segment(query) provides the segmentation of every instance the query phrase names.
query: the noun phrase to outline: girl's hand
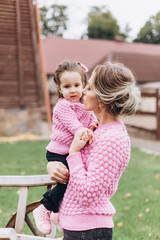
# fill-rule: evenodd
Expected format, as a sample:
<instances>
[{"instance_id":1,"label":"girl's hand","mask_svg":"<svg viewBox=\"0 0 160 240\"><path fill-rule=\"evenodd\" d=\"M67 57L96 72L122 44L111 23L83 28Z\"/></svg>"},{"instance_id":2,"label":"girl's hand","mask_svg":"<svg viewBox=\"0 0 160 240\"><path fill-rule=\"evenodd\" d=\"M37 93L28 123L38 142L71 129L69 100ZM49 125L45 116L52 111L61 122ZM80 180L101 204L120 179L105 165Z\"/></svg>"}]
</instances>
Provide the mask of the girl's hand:
<instances>
[{"instance_id":1,"label":"girl's hand","mask_svg":"<svg viewBox=\"0 0 160 240\"><path fill-rule=\"evenodd\" d=\"M84 142L88 141L89 144L91 144L93 140L93 133L91 130L90 132L86 131L84 133L83 132L80 138L80 139L86 141Z\"/></svg>"},{"instance_id":2,"label":"girl's hand","mask_svg":"<svg viewBox=\"0 0 160 240\"><path fill-rule=\"evenodd\" d=\"M92 131L90 129L84 128L79 130L78 130L75 135L71 145L70 147L69 154L76 153L74 152L79 152L86 144L92 137L91 138Z\"/></svg>"},{"instance_id":3,"label":"girl's hand","mask_svg":"<svg viewBox=\"0 0 160 240\"><path fill-rule=\"evenodd\" d=\"M60 183L65 184L67 183L69 178L69 174L68 170L64 164L60 162L56 161L52 162L48 162L47 166L47 170L49 174L51 180L53 180Z\"/></svg>"},{"instance_id":4,"label":"girl's hand","mask_svg":"<svg viewBox=\"0 0 160 240\"><path fill-rule=\"evenodd\" d=\"M94 124L90 126L90 130L94 131L98 126L99 124L99 122L95 122Z\"/></svg>"}]
</instances>

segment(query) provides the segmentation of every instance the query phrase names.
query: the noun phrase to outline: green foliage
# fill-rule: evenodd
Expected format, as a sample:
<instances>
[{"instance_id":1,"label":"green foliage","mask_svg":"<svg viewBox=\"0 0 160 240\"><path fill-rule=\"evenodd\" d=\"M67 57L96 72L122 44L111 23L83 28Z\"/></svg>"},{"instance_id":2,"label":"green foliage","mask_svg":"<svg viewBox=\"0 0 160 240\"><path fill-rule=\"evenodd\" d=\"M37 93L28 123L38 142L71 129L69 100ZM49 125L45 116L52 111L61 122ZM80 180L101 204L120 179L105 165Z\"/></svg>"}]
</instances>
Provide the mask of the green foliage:
<instances>
[{"instance_id":1,"label":"green foliage","mask_svg":"<svg viewBox=\"0 0 160 240\"><path fill-rule=\"evenodd\" d=\"M63 35L63 31L67 29L67 27L66 23L68 19L68 18L65 12L66 12L67 7L63 5L59 5L55 4L47 8L48 7L44 7L40 8L41 21L42 27L42 31L43 35L47 36L52 35L61 36Z\"/></svg>"},{"instance_id":2,"label":"green foliage","mask_svg":"<svg viewBox=\"0 0 160 240\"><path fill-rule=\"evenodd\" d=\"M160 12L159 12L154 16L150 17L150 18L140 30L140 31L137 36L137 38L133 41L136 42L148 43L155 44L160 44Z\"/></svg>"},{"instance_id":3,"label":"green foliage","mask_svg":"<svg viewBox=\"0 0 160 240\"><path fill-rule=\"evenodd\" d=\"M153 154L148 154L141 151L137 148L132 148L131 159L128 166L120 179L118 190L111 200L117 211L114 217L115 226L113 230L113 240L156 240L160 239L160 233L159 229L160 215L159 201L160 195L160 157ZM2 175L40 174L46 174L46 162L45 155L46 151L45 148L49 141L39 141L8 143L0 144L0 160L1 164L0 173ZM18 198L18 193L17 195L18 188L6 188L2 187L0 193L0 227L4 227L7 222L10 218L10 214L16 211ZM30 188L29 192L28 201L30 203L41 198L46 189L45 187L39 187L35 188ZM29 231L27 226L25 226L24 233L31 234Z\"/></svg>"},{"instance_id":4,"label":"green foliage","mask_svg":"<svg viewBox=\"0 0 160 240\"><path fill-rule=\"evenodd\" d=\"M113 40L117 35L122 35L120 32L120 29L116 19L112 16L111 12L107 10L108 9L104 6L100 7L93 7L88 15L88 32L87 34L88 38L92 38L103 39ZM123 36L124 38L125 34L123 34Z\"/></svg>"}]
</instances>

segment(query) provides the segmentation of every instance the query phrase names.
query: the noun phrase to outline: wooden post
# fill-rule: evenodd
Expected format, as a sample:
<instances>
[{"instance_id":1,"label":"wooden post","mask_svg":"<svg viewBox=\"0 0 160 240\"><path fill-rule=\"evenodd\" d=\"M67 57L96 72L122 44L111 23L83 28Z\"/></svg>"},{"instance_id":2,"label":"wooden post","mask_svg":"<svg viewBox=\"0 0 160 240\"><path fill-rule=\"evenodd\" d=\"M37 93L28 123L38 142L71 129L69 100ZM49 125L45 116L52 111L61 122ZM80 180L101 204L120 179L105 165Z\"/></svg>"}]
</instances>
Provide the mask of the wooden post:
<instances>
[{"instance_id":1,"label":"wooden post","mask_svg":"<svg viewBox=\"0 0 160 240\"><path fill-rule=\"evenodd\" d=\"M22 187L20 190L19 201L18 203L17 214L16 218L15 231L20 234L21 232L22 234L24 222L25 216L26 208L28 193L28 187Z\"/></svg>"},{"instance_id":2,"label":"wooden post","mask_svg":"<svg viewBox=\"0 0 160 240\"><path fill-rule=\"evenodd\" d=\"M36 67L35 71L36 71L37 88L38 88L37 92L38 96L38 101L39 105L42 105L42 96L43 92L42 91L42 87L41 70L41 63L39 53L39 44L36 43L39 42L38 36L37 26L35 18L35 14L34 13L35 9L33 3L33 1L29 1L29 5L31 18L32 34L33 49L34 55L34 59Z\"/></svg>"},{"instance_id":3,"label":"wooden post","mask_svg":"<svg viewBox=\"0 0 160 240\"><path fill-rule=\"evenodd\" d=\"M50 130L52 125L51 111L51 107L50 102L49 93L47 89L47 81L45 65L44 59L44 55L43 50L41 37L40 37L42 34L39 24L40 22L40 18L38 9L37 4L37 0L36 0L35 5L36 13L37 27L39 42L39 48L41 64L42 73L43 83L43 87L44 91L45 101L47 116L48 123Z\"/></svg>"},{"instance_id":4,"label":"wooden post","mask_svg":"<svg viewBox=\"0 0 160 240\"><path fill-rule=\"evenodd\" d=\"M157 123L157 127L156 138L159 139L160 139L160 89L156 89L158 90L156 91L157 93L156 102L157 108L156 106L156 111Z\"/></svg>"}]
</instances>

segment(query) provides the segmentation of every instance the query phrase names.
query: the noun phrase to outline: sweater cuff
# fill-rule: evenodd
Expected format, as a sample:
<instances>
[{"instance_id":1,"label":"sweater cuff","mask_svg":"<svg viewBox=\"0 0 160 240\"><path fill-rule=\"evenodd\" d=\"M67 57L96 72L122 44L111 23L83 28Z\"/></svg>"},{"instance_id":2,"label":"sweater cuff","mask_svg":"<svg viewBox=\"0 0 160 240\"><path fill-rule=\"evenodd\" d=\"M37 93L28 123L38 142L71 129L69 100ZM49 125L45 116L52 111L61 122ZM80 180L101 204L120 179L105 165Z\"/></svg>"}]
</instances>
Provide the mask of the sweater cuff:
<instances>
[{"instance_id":1,"label":"sweater cuff","mask_svg":"<svg viewBox=\"0 0 160 240\"><path fill-rule=\"evenodd\" d=\"M70 172L75 169L81 167L85 166L84 165L82 161L81 154L80 152L75 152L77 153L73 153L67 157L67 160L66 158L69 168Z\"/></svg>"}]
</instances>

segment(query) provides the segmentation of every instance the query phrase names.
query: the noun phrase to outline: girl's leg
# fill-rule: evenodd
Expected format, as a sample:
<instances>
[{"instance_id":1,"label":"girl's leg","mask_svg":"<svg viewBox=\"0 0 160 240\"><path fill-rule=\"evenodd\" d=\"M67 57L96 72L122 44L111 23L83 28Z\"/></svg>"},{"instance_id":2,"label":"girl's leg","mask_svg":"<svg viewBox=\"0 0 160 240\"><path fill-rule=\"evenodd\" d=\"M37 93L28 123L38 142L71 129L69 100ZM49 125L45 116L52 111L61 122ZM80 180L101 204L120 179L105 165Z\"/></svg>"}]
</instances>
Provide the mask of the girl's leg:
<instances>
[{"instance_id":1,"label":"girl's leg","mask_svg":"<svg viewBox=\"0 0 160 240\"><path fill-rule=\"evenodd\" d=\"M54 188L49 191L47 191L43 196L43 200L42 198L41 202L45 207L47 209L54 212L55 213L59 211L59 206L62 199L66 190L67 186L67 184L65 185L66 184L57 183L57 184ZM67 162L66 159L68 155L69 154L63 155L62 155L54 153L47 151L46 156L48 161L57 161L61 162L68 168Z\"/></svg>"},{"instance_id":2,"label":"girl's leg","mask_svg":"<svg viewBox=\"0 0 160 240\"><path fill-rule=\"evenodd\" d=\"M66 189L66 185L62 184L57 184L57 186L51 190L47 191L47 192L41 203L42 203L40 206L33 211L33 215L35 219L35 222L37 227L42 233L47 234L51 232L51 223L50 216L52 211L58 212L60 201L63 197L64 193ZM52 153L47 151L46 155L48 162L51 161L60 161L67 166L67 164L66 157L69 155L61 155L54 153Z\"/></svg>"}]
</instances>

